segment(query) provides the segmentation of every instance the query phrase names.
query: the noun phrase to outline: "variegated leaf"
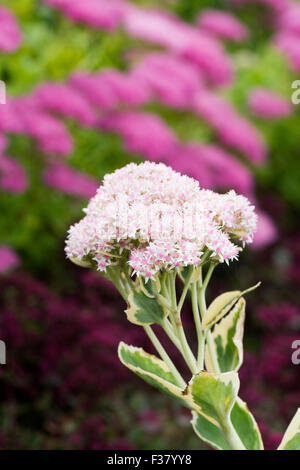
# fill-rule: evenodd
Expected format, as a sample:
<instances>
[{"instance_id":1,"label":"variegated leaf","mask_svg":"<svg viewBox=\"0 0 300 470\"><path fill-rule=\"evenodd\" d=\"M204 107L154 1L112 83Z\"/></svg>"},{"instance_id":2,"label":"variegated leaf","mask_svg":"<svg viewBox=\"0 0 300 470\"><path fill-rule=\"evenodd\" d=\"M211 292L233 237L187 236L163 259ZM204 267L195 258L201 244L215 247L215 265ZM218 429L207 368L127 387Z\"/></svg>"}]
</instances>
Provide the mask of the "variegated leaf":
<instances>
[{"instance_id":1,"label":"variegated leaf","mask_svg":"<svg viewBox=\"0 0 300 470\"><path fill-rule=\"evenodd\" d=\"M278 448L278 450L300 450L300 409L299 407L290 424L287 429L281 442Z\"/></svg>"},{"instance_id":2,"label":"variegated leaf","mask_svg":"<svg viewBox=\"0 0 300 470\"><path fill-rule=\"evenodd\" d=\"M238 397L232 409L230 417L232 424L244 445L247 450L263 450L263 444L259 429L257 424L253 416L249 410L245 402Z\"/></svg>"},{"instance_id":3,"label":"variegated leaf","mask_svg":"<svg viewBox=\"0 0 300 470\"><path fill-rule=\"evenodd\" d=\"M193 417L191 421L192 426L195 432L199 438L212 447L217 450L231 450L221 431L218 426L217 426L206 418L206 417L192 410L192 415Z\"/></svg>"},{"instance_id":4,"label":"variegated leaf","mask_svg":"<svg viewBox=\"0 0 300 470\"><path fill-rule=\"evenodd\" d=\"M216 324L212 333L213 345L221 372L236 371L239 369L243 361L243 338L245 315L245 302L244 298L240 298L227 316L223 317L220 322ZM208 348L206 345L205 356L205 361L208 371L212 371L214 370L212 365Z\"/></svg>"},{"instance_id":5,"label":"variegated leaf","mask_svg":"<svg viewBox=\"0 0 300 470\"><path fill-rule=\"evenodd\" d=\"M257 288L260 284L260 282L254 286L241 292L240 290L235 291L231 291L224 293L219 296L212 302L208 308L203 320L202 325L204 330L210 329L213 325L222 319L231 309L234 305L239 299L241 297L247 293L252 291Z\"/></svg>"},{"instance_id":6,"label":"variegated leaf","mask_svg":"<svg viewBox=\"0 0 300 470\"><path fill-rule=\"evenodd\" d=\"M190 382L187 392L186 399L189 403L192 409L203 416L214 425L220 428L222 423L230 414L233 406L236 400L239 388L239 380L237 372L230 372L217 374L206 372L201 372L194 376Z\"/></svg>"},{"instance_id":7,"label":"variegated leaf","mask_svg":"<svg viewBox=\"0 0 300 470\"><path fill-rule=\"evenodd\" d=\"M154 323L160 324L168 313L168 310L159 304L156 299L152 294L150 287L148 285L144 286L138 284L135 288L131 290L128 296L128 307L125 311L127 317L130 322L139 325L150 325Z\"/></svg>"},{"instance_id":8,"label":"variegated leaf","mask_svg":"<svg viewBox=\"0 0 300 470\"><path fill-rule=\"evenodd\" d=\"M174 397L183 399L183 390L177 386L177 382L172 373L163 361L155 356L146 352L141 348L127 345L123 342L120 342L118 349L118 355L120 360L123 364L149 384Z\"/></svg>"},{"instance_id":9,"label":"variegated leaf","mask_svg":"<svg viewBox=\"0 0 300 470\"><path fill-rule=\"evenodd\" d=\"M202 326L204 330L210 328L218 321L224 316L228 313L235 303L239 298L241 294L241 291L237 290L236 291L232 291L224 293L220 295L210 304L204 317Z\"/></svg>"},{"instance_id":10,"label":"variegated leaf","mask_svg":"<svg viewBox=\"0 0 300 470\"><path fill-rule=\"evenodd\" d=\"M233 425L242 442L247 450L263 450L263 444L258 427L253 417L249 411L246 404L239 398L237 398L232 408L230 418ZM220 450L230 450L230 447L219 427L210 421L204 416L194 411L192 411L193 418L191 423L195 432L198 436L200 438L215 449Z\"/></svg>"}]
</instances>

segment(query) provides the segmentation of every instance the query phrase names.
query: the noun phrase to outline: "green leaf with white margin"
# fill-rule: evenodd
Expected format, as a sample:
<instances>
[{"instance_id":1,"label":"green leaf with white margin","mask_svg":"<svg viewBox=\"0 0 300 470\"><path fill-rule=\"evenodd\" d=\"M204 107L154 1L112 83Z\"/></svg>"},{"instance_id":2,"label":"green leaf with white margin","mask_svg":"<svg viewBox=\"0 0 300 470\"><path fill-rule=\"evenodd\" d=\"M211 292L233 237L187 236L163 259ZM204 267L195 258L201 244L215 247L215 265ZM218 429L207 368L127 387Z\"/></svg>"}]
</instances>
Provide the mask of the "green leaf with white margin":
<instances>
[{"instance_id":1,"label":"green leaf with white margin","mask_svg":"<svg viewBox=\"0 0 300 470\"><path fill-rule=\"evenodd\" d=\"M121 362L128 368L149 384L174 397L183 399L183 391L177 384L176 380L166 364L160 359L153 355L146 352L141 348L128 345L121 341L118 348L118 355Z\"/></svg>"},{"instance_id":2,"label":"green leaf with white margin","mask_svg":"<svg viewBox=\"0 0 300 470\"><path fill-rule=\"evenodd\" d=\"M260 282L254 286L242 292L238 290L234 291L230 291L222 294L215 299L209 306L205 315L203 319L202 325L204 330L210 329L213 325L223 318L231 309L240 298L245 294L257 288L260 284Z\"/></svg>"},{"instance_id":3,"label":"green leaf with white margin","mask_svg":"<svg viewBox=\"0 0 300 470\"><path fill-rule=\"evenodd\" d=\"M188 387L186 399L192 408L198 413L203 416L214 425L221 428L221 424L228 418L230 414L237 397L239 388L239 380L237 372L230 372L218 374L203 371L193 377L190 382Z\"/></svg>"},{"instance_id":4,"label":"green leaf with white margin","mask_svg":"<svg viewBox=\"0 0 300 470\"><path fill-rule=\"evenodd\" d=\"M212 333L213 345L221 372L237 371L240 367L243 361L243 339L245 316L245 302L244 298L240 298L230 312L217 324L216 324ZM211 361L209 351L206 345L205 356L205 362L208 371L214 371Z\"/></svg>"},{"instance_id":5,"label":"green leaf with white margin","mask_svg":"<svg viewBox=\"0 0 300 470\"><path fill-rule=\"evenodd\" d=\"M246 403L238 397L232 409L230 417L232 424L244 445L247 450L263 450L263 444L259 429L257 424L253 416L249 410Z\"/></svg>"},{"instance_id":6,"label":"green leaf with white margin","mask_svg":"<svg viewBox=\"0 0 300 470\"><path fill-rule=\"evenodd\" d=\"M128 296L128 307L125 311L128 320L132 323L139 325L150 325L154 323L160 324L168 314L168 310L159 304L153 294L150 284L142 285L138 283L135 288L131 290Z\"/></svg>"},{"instance_id":7,"label":"green leaf with white margin","mask_svg":"<svg viewBox=\"0 0 300 470\"><path fill-rule=\"evenodd\" d=\"M300 450L300 409L299 407L296 413L288 427L278 448L278 450Z\"/></svg>"},{"instance_id":8,"label":"green leaf with white margin","mask_svg":"<svg viewBox=\"0 0 300 470\"><path fill-rule=\"evenodd\" d=\"M264 448L258 427L253 417L247 408L247 405L238 397L233 406L230 416L231 421L242 442L247 450L261 450ZM230 447L227 442L218 426L209 421L204 416L192 411L193 417L191 423L195 432L198 436L201 439L215 449L220 450L230 450Z\"/></svg>"},{"instance_id":9,"label":"green leaf with white margin","mask_svg":"<svg viewBox=\"0 0 300 470\"><path fill-rule=\"evenodd\" d=\"M212 447L217 450L230 450L229 446L221 432L218 426L217 426L207 419L202 415L192 410L192 418L191 423L194 430L197 436L206 443Z\"/></svg>"}]
</instances>

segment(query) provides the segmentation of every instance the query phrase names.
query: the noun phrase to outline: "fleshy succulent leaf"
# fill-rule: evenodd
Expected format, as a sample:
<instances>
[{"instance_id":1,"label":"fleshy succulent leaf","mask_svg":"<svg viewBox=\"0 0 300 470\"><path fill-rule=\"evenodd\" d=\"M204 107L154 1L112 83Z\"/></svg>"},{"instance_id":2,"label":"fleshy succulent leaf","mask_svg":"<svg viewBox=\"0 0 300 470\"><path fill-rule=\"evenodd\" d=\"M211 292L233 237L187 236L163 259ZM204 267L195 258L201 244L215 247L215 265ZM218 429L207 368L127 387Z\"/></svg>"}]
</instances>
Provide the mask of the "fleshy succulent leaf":
<instances>
[{"instance_id":1,"label":"fleshy succulent leaf","mask_svg":"<svg viewBox=\"0 0 300 470\"><path fill-rule=\"evenodd\" d=\"M203 371L193 377L191 380L188 388L187 399L190 405L195 411L203 416L217 427L221 427L221 423L228 419L238 394L239 386L239 380L237 372L231 372L216 374Z\"/></svg>"},{"instance_id":2,"label":"fleshy succulent leaf","mask_svg":"<svg viewBox=\"0 0 300 470\"><path fill-rule=\"evenodd\" d=\"M128 307L125 311L127 317L130 322L139 325L150 325L155 323L160 324L168 314L168 310L162 306L157 301L155 297L153 297L152 293L147 284L144 288L139 283L135 288L131 290L128 296Z\"/></svg>"},{"instance_id":3,"label":"fleshy succulent leaf","mask_svg":"<svg viewBox=\"0 0 300 470\"><path fill-rule=\"evenodd\" d=\"M215 350L219 366L221 372L237 371L240 367L243 361L243 338L245 315L245 302L244 298L240 298L228 314L228 315L222 318L220 322L216 324L212 332L213 346ZM213 371L208 348L206 346L205 357L206 365L209 371Z\"/></svg>"},{"instance_id":4,"label":"fleshy succulent leaf","mask_svg":"<svg viewBox=\"0 0 300 470\"><path fill-rule=\"evenodd\" d=\"M174 397L181 399L183 399L183 391L177 384L176 380L166 364L160 359L153 355L146 352L141 348L128 345L121 341L118 348L118 353L120 361L128 368L149 384Z\"/></svg>"},{"instance_id":5,"label":"fleshy succulent leaf","mask_svg":"<svg viewBox=\"0 0 300 470\"><path fill-rule=\"evenodd\" d=\"M278 448L278 450L300 450L300 409L299 407L287 429L280 444Z\"/></svg>"}]
</instances>

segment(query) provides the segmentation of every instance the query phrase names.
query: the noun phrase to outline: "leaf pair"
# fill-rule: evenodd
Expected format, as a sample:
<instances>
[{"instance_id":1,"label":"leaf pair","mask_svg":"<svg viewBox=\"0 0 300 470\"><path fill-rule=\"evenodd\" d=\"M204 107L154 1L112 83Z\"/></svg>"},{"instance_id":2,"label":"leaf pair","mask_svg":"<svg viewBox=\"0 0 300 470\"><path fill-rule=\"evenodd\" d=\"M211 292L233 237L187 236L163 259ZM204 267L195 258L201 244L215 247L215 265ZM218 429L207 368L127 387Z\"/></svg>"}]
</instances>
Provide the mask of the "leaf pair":
<instances>
[{"instance_id":1,"label":"leaf pair","mask_svg":"<svg viewBox=\"0 0 300 470\"><path fill-rule=\"evenodd\" d=\"M228 450L230 448L223 434L222 423L229 419L247 449L262 449L262 444L259 432L254 419L243 401L238 398L239 383L238 374L234 372L215 374L207 372L201 372L193 377L188 387L184 390L177 386L175 378L164 362L153 355L148 354L142 349L127 345L121 341L118 351L120 360L123 364L151 385L180 400L183 405L190 408L193 414L192 425L197 435L206 442L216 449Z\"/></svg>"},{"instance_id":2,"label":"leaf pair","mask_svg":"<svg viewBox=\"0 0 300 470\"><path fill-rule=\"evenodd\" d=\"M238 397L239 385L238 373L232 372L217 374L202 372L194 377L189 386L188 395L192 403L193 413L192 425L196 434L203 440L214 448L220 450L228 450L231 448L226 438L226 429L229 423L247 450L259 450L263 449L263 445L258 427L252 415L249 411L245 403Z\"/></svg>"}]
</instances>

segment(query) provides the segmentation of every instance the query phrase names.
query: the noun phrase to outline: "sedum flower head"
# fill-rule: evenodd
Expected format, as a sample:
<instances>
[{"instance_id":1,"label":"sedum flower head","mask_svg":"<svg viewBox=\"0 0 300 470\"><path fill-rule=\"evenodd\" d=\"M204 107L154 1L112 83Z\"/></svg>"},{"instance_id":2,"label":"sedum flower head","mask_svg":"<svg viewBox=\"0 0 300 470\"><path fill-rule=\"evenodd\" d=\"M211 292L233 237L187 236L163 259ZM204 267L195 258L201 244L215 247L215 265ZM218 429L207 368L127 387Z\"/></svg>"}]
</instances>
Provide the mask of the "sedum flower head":
<instances>
[{"instance_id":1,"label":"sedum flower head","mask_svg":"<svg viewBox=\"0 0 300 470\"><path fill-rule=\"evenodd\" d=\"M132 163L104 177L103 183L84 211L86 215L81 221L70 228L66 244L66 256L78 264L87 266L94 263L98 270L104 271L115 266L130 266L133 274L147 278L153 278L159 271L183 268L190 265L198 266L208 256L215 262L227 262L236 259L241 248L237 243L244 244L252 241L256 226L256 217L254 209L246 198L230 191L224 195L200 188L196 180L176 172L162 163L145 162L139 165Z\"/></svg>"}]
</instances>

